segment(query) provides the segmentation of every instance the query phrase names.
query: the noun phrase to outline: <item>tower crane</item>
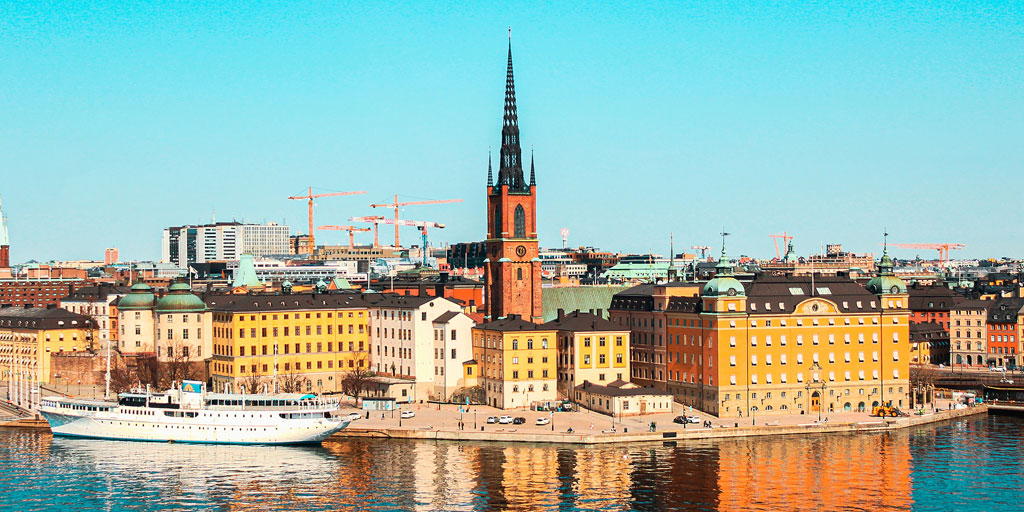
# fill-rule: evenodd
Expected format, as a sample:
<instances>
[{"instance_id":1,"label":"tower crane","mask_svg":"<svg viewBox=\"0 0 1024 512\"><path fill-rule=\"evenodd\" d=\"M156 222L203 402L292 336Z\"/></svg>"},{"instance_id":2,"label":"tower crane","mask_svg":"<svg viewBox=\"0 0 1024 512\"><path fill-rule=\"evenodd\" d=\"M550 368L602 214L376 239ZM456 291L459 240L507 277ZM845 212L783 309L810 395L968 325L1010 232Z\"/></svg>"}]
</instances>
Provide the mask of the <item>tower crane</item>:
<instances>
[{"instance_id":1,"label":"tower crane","mask_svg":"<svg viewBox=\"0 0 1024 512\"><path fill-rule=\"evenodd\" d=\"M892 243L891 245L895 247L909 249L929 249L938 250L940 266L944 268L949 261L949 250L958 250L962 249L966 246L961 243Z\"/></svg>"},{"instance_id":2,"label":"tower crane","mask_svg":"<svg viewBox=\"0 0 1024 512\"><path fill-rule=\"evenodd\" d=\"M445 224L429 221L417 221L401 219L381 219L374 222L385 224L393 224L396 226L408 226L415 227L420 230L422 238L422 263L426 267L428 250L428 228L445 228ZM353 217L349 219L354 222L365 222L373 217Z\"/></svg>"},{"instance_id":3,"label":"tower crane","mask_svg":"<svg viewBox=\"0 0 1024 512\"><path fill-rule=\"evenodd\" d=\"M314 194L312 192L312 188L309 186L307 195L301 196L289 196L288 199L293 200L308 200L308 244L307 249L311 255L315 253L314 224L314 203L312 199L324 197L343 196L365 194L367 191L337 192Z\"/></svg>"},{"instance_id":4,"label":"tower crane","mask_svg":"<svg viewBox=\"0 0 1024 512\"><path fill-rule=\"evenodd\" d=\"M417 201L399 202L397 194L394 194L394 203L374 203L369 206L376 208L381 207L394 208L395 242L395 248L400 247L399 232L399 226L404 224L399 224L399 208L403 206L414 205L441 204L462 202L462 199L431 200ZM392 222L386 222L388 225Z\"/></svg>"},{"instance_id":5,"label":"tower crane","mask_svg":"<svg viewBox=\"0 0 1024 512\"><path fill-rule=\"evenodd\" d=\"M781 255L778 243L778 241L780 238L784 241L782 247L785 249L789 241L791 241L794 237L786 232L785 231L781 234L776 234L768 235L772 238L776 253L776 259L781 258Z\"/></svg>"},{"instance_id":6,"label":"tower crane","mask_svg":"<svg viewBox=\"0 0 1024 512\"><path fill-rule=\"evenodd\" d=\"M352 226L323 225L316 228L322 230L327 230L348 231L349 239L348 249L354 249L354 232L366 232L370 231L370 228L359 228Z\"/></svg>"},{"instance_id":7,"label":"tower crane","mask_svg":"<svg viewBox=\"0 0 1024 512\"><path fill-rule=\"evenodd\" d=\"M711 250L711 246L701 246L695 245L690 247L692 248L690 249L699 250L701 253L701 259L705 259L706 257L707 252Z\"/></svg>"},{"instance_id":8,"label":"tower crane","mask_svg":"<svg viewBox=\"0 0 1024 512\"><path fill-rule=\"evenodd\" d=\"M381 221L385 219L383 216L370 216L368 217L354 217L350 218L350 221L357 222L371 223L373 227L374 237L373 247L375 248L379 247L378 228L379 224L385 223Z\"/></svg>"}]
</instances>

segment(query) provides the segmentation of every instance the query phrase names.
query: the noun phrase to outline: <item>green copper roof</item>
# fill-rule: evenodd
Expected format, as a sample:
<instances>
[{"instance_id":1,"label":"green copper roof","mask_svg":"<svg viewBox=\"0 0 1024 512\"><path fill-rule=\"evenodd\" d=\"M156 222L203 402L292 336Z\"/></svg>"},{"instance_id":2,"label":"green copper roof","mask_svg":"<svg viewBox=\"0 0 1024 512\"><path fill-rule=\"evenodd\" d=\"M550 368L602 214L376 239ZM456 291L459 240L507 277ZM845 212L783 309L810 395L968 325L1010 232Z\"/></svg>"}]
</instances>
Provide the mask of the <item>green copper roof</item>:
<instances>
[{"instance_id":1,"label":"green copper roof","mask_svg":"<svg viewBox=\"0 0 1024 512\"><path fill-rule=\"evenodd\" d=\"M119 301L117 305L119 310L147 310L152 308L156 302L156 298L150 286L144 283L137 283L131 287L130 292Z\"/></svg>"},{"instance_id":2,"label":"green copper roof","mask_svg":"<svg viewBox=\"0 0 1024 512\"><path fill-rule=\"evenodd\" d=\"M733 268L727 257L724 241L721 256L716 268L716 275L703 287L702 296L716 297L717 296L740 296L745 295L745 290L741 283L733 276Z\"/></svg>"},{"instance_id":3,"label":"green copper roof","mask_svg":"<svg viewBox=\"0 0 1024 512\"><path fill-rule=\"evenodd\" d=\"M156 307L156 312L201 312L206 310L206 305L200 298L191 292L191 287L185 283L176 283L169 288L169 293L158 301Z\"/></svg>"},{"instance_id":4,"label":"green copper roof","mask_svg":"<svg viewBox=\"0 0 1024 512\"><path fill-rule=\"evenodd\" d=\"M905 282L901 279L895 276L893 269L894 265L891 259L887 253L887 245L883 251L883 255L878 265L878 275L870 280L866 287L869 292L876 294L907 294L907 289Z\"/></svg>"},{"instance_id":5,"label":"green copper roof","mask_svg":"<svg viewBox=\"0 0 1024 512\"><path fill-rule=\"evenodd\" d=\"M240 258L239 265L234 275L234 279L232 283L232 288L251 287L259 287L263 285L258 278L255 270L254 259L253 255L247 254L243 254Z\"/></svg>"}]
</instances>

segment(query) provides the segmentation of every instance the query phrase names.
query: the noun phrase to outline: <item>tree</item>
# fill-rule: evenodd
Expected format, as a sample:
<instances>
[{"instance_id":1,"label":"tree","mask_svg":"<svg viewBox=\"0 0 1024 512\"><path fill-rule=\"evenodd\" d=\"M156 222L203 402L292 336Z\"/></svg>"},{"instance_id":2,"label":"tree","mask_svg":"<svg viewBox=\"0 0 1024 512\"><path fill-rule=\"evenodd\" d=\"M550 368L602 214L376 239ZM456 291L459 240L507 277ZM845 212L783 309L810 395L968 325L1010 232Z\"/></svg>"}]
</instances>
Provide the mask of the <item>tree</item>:
<instances>
[{"instance_id":1,"label":"tree","mask_svg":"<svg viewBox=\"0 0 1024 512\"><path fill-rule=\"evenodd\" d=\"M249 373L242 379L241 384L246 393L251 394L257 394L261 392L263 383L263 380L258 370L261 367L258 359L255 367L258 371L253 371Z\"/></svg>"},{"instance_id":2,"label":"tree","mask_svg":"<svg viewBox=\"0 0 1024 512\"><path fill-rule=\"evenodd\" d=\"M302 376L298 371L298 363L286 365L287 370L279 375L278 379L281 386L282 391L286 393L297 393L302 392L308 379Z\"/></svg>"},{"instance_id":3,"label":"tree","mask_svg":"<svg viewBox=\"0 0 1024 512\"><path fill-rule=\"evenodd\" d=\"M928 395L934 387L935 378L936 378L935 372L925 367L921 364L911 364L909 371L910 397L910 407L914 408L916 404L930 402Z\"/></svg>"},{"instance_id":4,"label":"tree","mask_svg":"<svg viewBox=\"0 0 1024 512\"><path fill-rule=\"evenodd\" d=\"M358 400L361 395L366 392L372 383L371 378L375 375L371 371L363 369L355 369L348 372L345 377L341 380L341 388L343 393L352 397Z\"/></svg>"},{"instance_id":5,"label":"tree","mask_svg":"<svg viewBox=\"0 0 1024 512\"><path fill-rule=\"evenodd\" d=\"M159 364L156 357L151 355L125 356L122 362L111 369L111 391L115 393L125 392L137 388L143 388L148 385L154 388L158 388L159 381L158 377L159 371Z\"/></svg>"},{"instance_id":6,"label":"tree","mask_svg":"<svg viewBox=\"0 0 1024 512\"><path fill-rule=\"evenodd\" d=\"M172 388L176 383L180 383L185 380L198 380L201 376L198 366L193 360L191 356L190 348L179 341L168 347L169 351L168 357L160 364L159 383L162 388Z\"/></svg>"}]
</instances>

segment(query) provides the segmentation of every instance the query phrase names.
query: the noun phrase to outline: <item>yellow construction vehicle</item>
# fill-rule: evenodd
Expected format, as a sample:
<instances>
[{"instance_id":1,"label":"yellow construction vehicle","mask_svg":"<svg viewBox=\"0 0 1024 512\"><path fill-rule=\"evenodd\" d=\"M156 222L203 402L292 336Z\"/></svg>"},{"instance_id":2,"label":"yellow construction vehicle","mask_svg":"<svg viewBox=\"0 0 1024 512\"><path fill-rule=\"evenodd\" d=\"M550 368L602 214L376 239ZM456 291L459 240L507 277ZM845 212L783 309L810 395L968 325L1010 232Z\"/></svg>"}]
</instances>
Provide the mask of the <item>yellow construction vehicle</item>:
<instances>
[{"instance_id":1,"label":"yellow construction vehicle","mask_svg":"<svg viewBox=\"0 0 1024 512\"><path fill-rule=\"evenodd\" d=\"M897 408L893 406L891 400L882 405L874 406L871 413L871 416L882 417L896 417L902 415L901 411Z\"/></svg>"}]
</instances>

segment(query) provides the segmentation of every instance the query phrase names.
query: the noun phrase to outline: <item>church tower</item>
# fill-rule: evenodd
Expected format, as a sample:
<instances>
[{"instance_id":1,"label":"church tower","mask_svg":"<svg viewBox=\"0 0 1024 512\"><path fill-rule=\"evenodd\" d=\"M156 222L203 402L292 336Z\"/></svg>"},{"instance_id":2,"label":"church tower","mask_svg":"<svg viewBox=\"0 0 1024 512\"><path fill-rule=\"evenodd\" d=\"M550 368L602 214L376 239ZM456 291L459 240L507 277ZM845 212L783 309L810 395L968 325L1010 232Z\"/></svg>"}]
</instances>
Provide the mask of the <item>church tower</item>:
<instances>
[{"instance_id":1,"label":"church tower","mask_svg":"<svg viewBox=\"0 0 1024 512\"><path fill-rule=\"evenodd\" d=\"M516 314L527 320L539 323L543 321L541 301L541 266L536 224L536 186L532 154L529 183L524 178L514 85L511 43L509 43L502 137L497 182L493 182L490 160L488 164L487 193L488 217L486 246L487 256L484 263L486 320L490 321Z\"/></svg>"}]
</instances>

